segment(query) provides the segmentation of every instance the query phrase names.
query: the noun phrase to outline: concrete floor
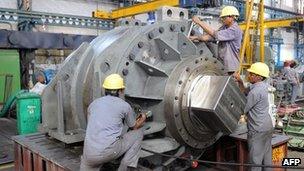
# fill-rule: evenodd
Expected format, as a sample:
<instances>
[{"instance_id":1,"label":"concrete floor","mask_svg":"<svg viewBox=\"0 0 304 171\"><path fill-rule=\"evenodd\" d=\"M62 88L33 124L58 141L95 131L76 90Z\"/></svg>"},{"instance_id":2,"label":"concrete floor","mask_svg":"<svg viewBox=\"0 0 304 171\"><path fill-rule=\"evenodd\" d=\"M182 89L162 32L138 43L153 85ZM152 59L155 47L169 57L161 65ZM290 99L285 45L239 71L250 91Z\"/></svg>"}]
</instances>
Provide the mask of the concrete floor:
<instances>
[{"instance_id":1,"label":"concrete floor","mask_svg":"<svg viewBox=\"0 0 304 171\"><path fill-rule=\"evenodd\" d=\"M291 158L301 158L302 160L302 162L300 166L303 166L304 168L304 151L298 151L292 150L288 150L288 157ZM0 166L0 171L14 171L14 164L12 163L7 163L9 164L1 165ZM216 171L223 170L228 171L225 169L207 169L206 167L202 167L202 166L196 169L189 169L189 171L191 170L192 171L207 171L205 170L212 171ZM287 169L287 171L299 171L301 170L295 169Z\"/></svg>"}]
</instances>

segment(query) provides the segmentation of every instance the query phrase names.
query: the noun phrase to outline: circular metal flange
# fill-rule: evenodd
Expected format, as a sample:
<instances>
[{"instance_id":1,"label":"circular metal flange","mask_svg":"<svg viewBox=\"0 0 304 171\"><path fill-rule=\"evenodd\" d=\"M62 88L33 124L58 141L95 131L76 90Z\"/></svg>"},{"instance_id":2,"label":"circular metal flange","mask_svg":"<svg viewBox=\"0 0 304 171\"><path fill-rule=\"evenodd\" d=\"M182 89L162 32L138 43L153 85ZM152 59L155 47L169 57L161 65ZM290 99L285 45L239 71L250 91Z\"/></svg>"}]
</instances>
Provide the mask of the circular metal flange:
<instances>
[{"instance_id":1,"label":"circular metal flange","mask_svg":"<svg viewBox=\"0 0 304 171\"><path fill-rule=\"evenodd\" d=\"M214 58L210 58L197 55L197 58L190 58L184 61L175 68L173 72L175 74L171 76L168 80L167 87L166 86L165 113L167 122L167 126L171 133L173 137L179 141L192 147L198 149L202 149L207 147L213 144L216 140L216 133L209 129L204 124L199 122L195 117L187 106L188 95L190 91L191 86L196 77L203 75L223 75L224 73L223 65L219 61Z\"/></svg>"}]
</instances>

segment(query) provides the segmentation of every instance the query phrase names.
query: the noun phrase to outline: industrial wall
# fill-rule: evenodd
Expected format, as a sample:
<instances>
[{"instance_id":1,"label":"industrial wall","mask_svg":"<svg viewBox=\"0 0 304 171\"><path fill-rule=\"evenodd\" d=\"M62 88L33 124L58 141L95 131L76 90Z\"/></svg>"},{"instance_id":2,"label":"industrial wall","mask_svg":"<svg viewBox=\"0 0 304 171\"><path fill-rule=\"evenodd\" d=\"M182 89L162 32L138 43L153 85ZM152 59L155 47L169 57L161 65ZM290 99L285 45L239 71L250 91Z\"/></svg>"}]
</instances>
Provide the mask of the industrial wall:
<instances>
[{"instance_id":1,"label":"industrial wall","mask_svg":"<svg viewBox=\"0 0 304 171\"><path fill-rule=\"evenodd\" d=\"M93 10L100 9L108 11L115 9L120 5L116 2L112 2L111 0L89 0L91 1L85 0L31 0L31 11L50 13L59 14L74 15L79 16L91 17ZM71 27L51 26L47 25L39 26L39 25L32 31L37 31L57 33L75 34L90 35L98 35L106 30L94 29L79 28ZM0 8L6 8L17 9L17 0L0 0ZM15 23L0 23L0 29L11 29L16 30L17 28Z\"/></svg>"},{"instance_id":2,"label":"industrial wall","mask_svg":"<svg viewBox=\"0 0 304 171\"><path fill-rule=\"evenodd\" d=\"M3 8L17 9L17 0L1 0L0 3L0 7Z\"/></svg>"},{"instance_id":3,"label":"industrial wall","mask_svg":"<svg viewBox=\"0 0 304 171\"><path fill-rule=\"evenodd\" d=\"M118 7L118 3L112 2L109 0L97 1L99 0L89 0L91 1L83 0L32 0L32 11L44 12L61 14L72 15L91 17L93 11L97 9L109 11ZM36 28L40 31L52 32L57 33L75 34L90 35L98 35L103 32L104 32L104 30L96 29L89 29L77 28L65 27L49 26L45 25L43 26L39 26Z\"/></svg>"},{"instance_id":4,"label":"industrial wall","mask_svg":"<svg viewBox=\"0 0 304 171\"><path fill-rule=\"evenodd\" d=\"M105 0L100 1L96 0L89 0L91 1L85 0L32 0L32 10L35 11L43 12L56 13L62 14L73 15L85 16L89 17L92 15L92 11L96 10L97 9L107 10L108 11L114 9L118 7L118 3Z\"/></svg>"},{"instance_id":5,"label":"industrial wall","mask_svg":"<svg viewBox=\"0 0 304 171\"><path fill-rule=\"evenodd\" d=\"M295 44L296 36L296 32L295 34L294 30L288 29L283 28L282 30L281 28L281 33L283 40L284 44L281 45L281 52L280 57L281 61L284 61L285 59L296 58Z\"/></svg>"},{"instance_id":6,"label":"industrial wall","mask_svg":"<svg viewBox=\"0 0 304 171\"><path fill-rule=\"evenodd\" d=\"M4 8L17 9L17 0L0 0L0 8ZM17 29L17 27L15 23L11 22L4 22L0 21L0 29L15 30Z\"/></svg>"},{"instance_id":7,"label":"industrial wall","mask_svg":"<svg viewBox=\"0 0 304 171\"><path fill-rule=\"evenodd\" d=\"M284 44L281 45L281 49L280 60L283 61L287 58L296 58L296 51L295 47L296 41L296 33L294 29L279 28L278 31L278 36L282 38L284 43ZM265 1L265 4L271 6L281 9L291 11L291 12L302 13L303 15L303 5L304 1L302 0L269 0Z\"/></svg>"}]
</instances>

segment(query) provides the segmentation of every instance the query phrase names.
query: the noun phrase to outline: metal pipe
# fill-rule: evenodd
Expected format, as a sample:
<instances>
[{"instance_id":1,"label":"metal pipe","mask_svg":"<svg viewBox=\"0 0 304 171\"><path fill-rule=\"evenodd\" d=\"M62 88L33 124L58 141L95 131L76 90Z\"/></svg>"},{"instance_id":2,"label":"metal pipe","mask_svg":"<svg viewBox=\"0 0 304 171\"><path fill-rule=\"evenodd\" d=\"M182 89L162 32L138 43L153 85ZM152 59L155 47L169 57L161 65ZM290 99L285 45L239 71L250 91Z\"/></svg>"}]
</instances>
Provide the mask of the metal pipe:
<instances>
[{"instance_id":1,"label":"metal pipe","mask_svg":"<svg viewBox=\"0 0 304 171\"><path fill-rule=\"evenodd\" d=\"M259 16L260 22L259 20L260 28L260 61L263 62L264 62L265 59L264 54L264 48L265 50L264 45L264 0L260 0L259 12Z\"/></svg>"},{"instance_id":2,"label":"metal pipe","mask_svg":"<svg viewBox=\"0 0 304 171\"><path fill-rule=\"evenodd\" d=\"M242 45L240 52L240 63L239 67L238 72L240 72L242 68L243 58L244 60L245 49L248 44L249 46L249 28L251 21L251 16L254 2L252 1L254 0L251 0L248 7L249 7L248 12L248 17L246 21L246 26L245 30L244 37Z\"/></svg>"},{"instance_id":3,"label":"metal pipe","mask_svg":"<svg viewBox=\"0 0 304 171\"><path fill-rule=\"evenodd\" d=\"M245 8L245 21L247 21L249 15L248 11L249 13L249 1L246 1Z\"/></svg>"}]
</instances>

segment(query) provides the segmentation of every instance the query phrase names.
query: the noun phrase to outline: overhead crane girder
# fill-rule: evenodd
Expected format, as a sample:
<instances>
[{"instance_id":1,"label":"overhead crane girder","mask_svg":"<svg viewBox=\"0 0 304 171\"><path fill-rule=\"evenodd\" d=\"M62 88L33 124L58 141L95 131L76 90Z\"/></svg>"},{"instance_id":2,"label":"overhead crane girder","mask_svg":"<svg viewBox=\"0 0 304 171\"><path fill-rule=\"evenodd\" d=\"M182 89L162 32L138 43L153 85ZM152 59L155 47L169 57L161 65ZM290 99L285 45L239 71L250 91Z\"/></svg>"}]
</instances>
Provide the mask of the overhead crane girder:
<instances>
[{"instance_id":1,"label":"overhead crane girder","mask_svg":"<svg viewBox=\"0 0 304 171\"><path fill-rule=\"evenodd\" d=\"M120 8L113 10L110 12L103 11L101 10L97 10L93 12L93 17L107 19L115 19L132 16L135 15L145 13L152 11L154 11L163 6L178 6L179 4L179 0L152 0L152 1L141 3L127 7Z\"/></svg>"},{"instance_id":2,"label":"overhead crane girder","mask_svg":"<svg viewBox=\"0 0 304 171\"><path fill-rule=\"evenodd\" d=\"M299 22L303 22L304 21L304 17L300 16L298 17L287 18L281 19L277 19L265 20L264 23L264 29L278 28L281 27L291 27L293 23ZM246 23L240 23L239 25L242 30L245 30ZM251 22L250 24L250 28L255 28L256 26L256 22Z\"/></svg>"}]
</instances>

